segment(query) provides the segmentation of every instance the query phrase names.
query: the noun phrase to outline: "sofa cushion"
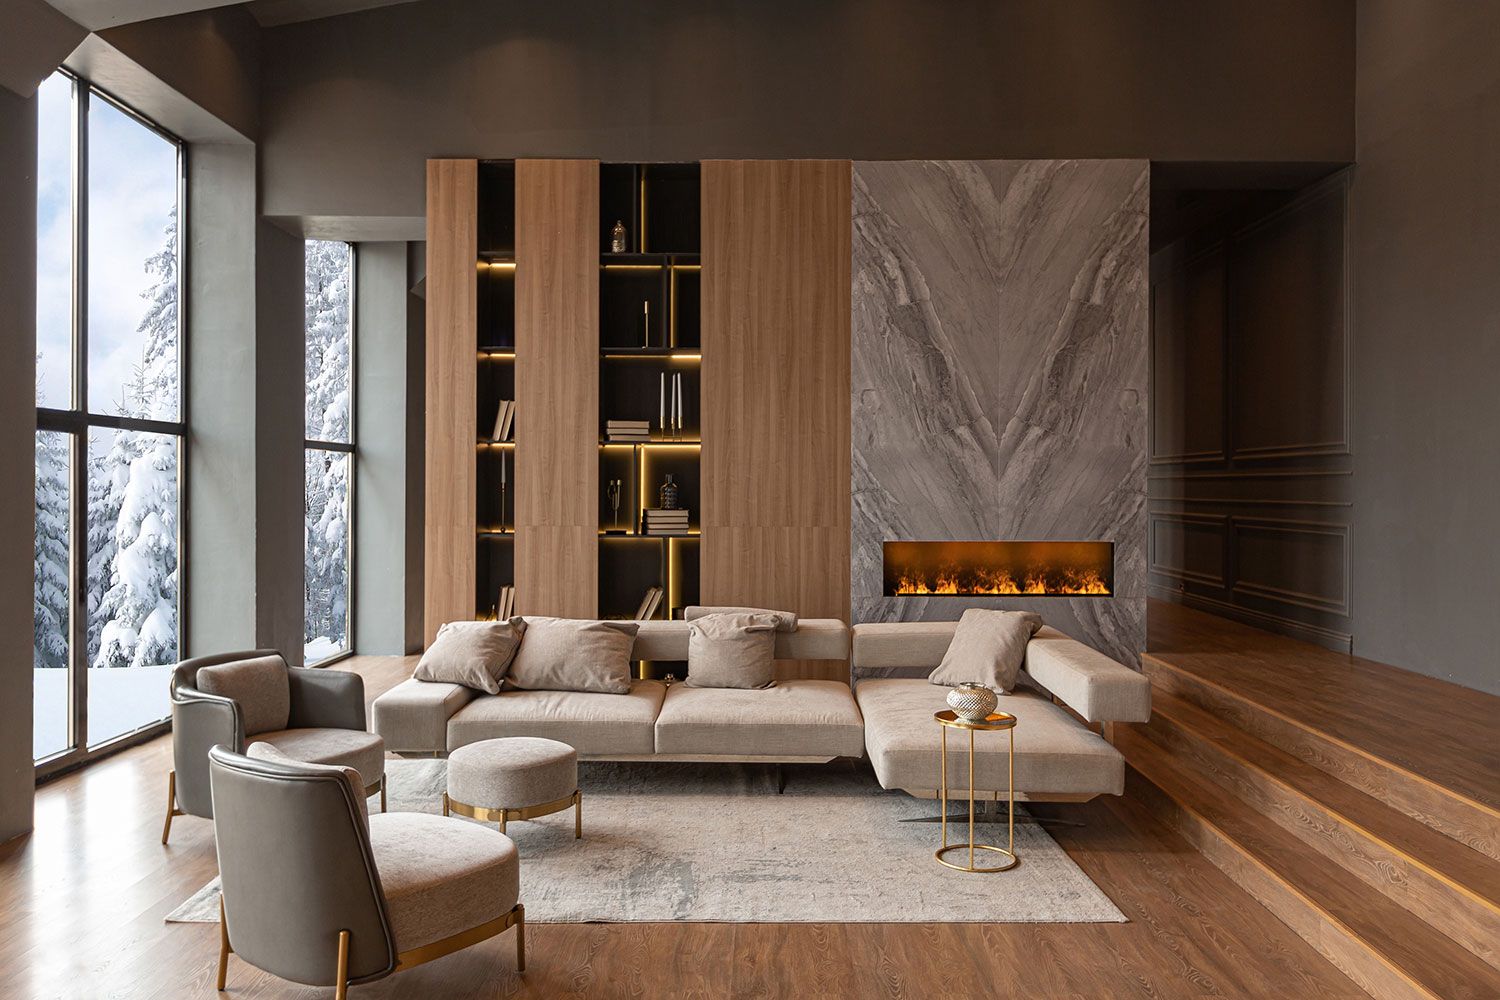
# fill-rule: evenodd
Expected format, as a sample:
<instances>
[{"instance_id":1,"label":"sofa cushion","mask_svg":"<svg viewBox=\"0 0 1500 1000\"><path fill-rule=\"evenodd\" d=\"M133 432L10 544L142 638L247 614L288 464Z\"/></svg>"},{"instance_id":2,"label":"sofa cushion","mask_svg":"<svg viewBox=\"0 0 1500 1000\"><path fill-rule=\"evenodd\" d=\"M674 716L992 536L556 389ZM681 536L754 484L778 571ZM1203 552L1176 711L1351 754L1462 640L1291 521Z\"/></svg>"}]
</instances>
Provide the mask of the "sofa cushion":
<instances>
[{"instance_id":1,"label":"sofa cushion","mask_svg":"<svg viewBox=\"0 0 1500 1000\"><path fill-rule=\"evenodd\" d=\"M278 654L258 657L202 667L197 671L195 685L202 692L231 699L238 703L247 737L286 728L290 715L290 691L286 663Z\"/></svg>"},{"instance_id":2,"label":"sofa cushion","mask_svg":"<svg viewBox=\"0 0 1500 1000\"><path fill-rule=\"evenodd\" d=\"M964 611L942 661L929 677L931 683L953 688L965 683L979 685L1001 694L1008 694L1014 689L1026 656L1028 642L1042 625L1042 619L1036 613L971 608Z\"/></svg>"},{"instance_id":3,"label":"sofa cushion","mask_svg":"<svg viewBox=\"0 0 1500 1000\"><path fill-rule=\"evenodd\" d=\"M525 628L523 619L517 617L506 621L460 621L444 623L439 629L433 642L422 655L414 673L417 680L459 684L472 689L498 695L501 683L521 643Z\"/></svg>"},{"instance_id":4,"label":"sofa cushion","mask_svg":"<svg viewBox=\"0 0 1500 1000\"><path fill-rule=\"evenodd\" d=\"M1025 691L1001 697L998 710L1015 715L1015 789L1020 793L1122 794L1124 778L1124 760L1114 747L1043 696ZM859 682L854 693L865 722L865 745L882 787L926 791L936 790L940 781L940 728L932 716L945 708L946 691L921 679L870 679ZM1007 790L1007 733L1003 732L976 732L975 788L1003 793ZM962 732L949 732L950 791L964 785L968 760L967 739Z\"/></svg>"},{"instance_id":5,"label":"sofa cushion","mask_svg":"<svg viewBox=\"0 0 1500 1000\"><path fill-rule=\"evenodd\" d=\"M409 951L498 919L512 909L519 898L519 856L513 841L492 827L457 819L409 812L393 812L369 817L370 842L398 951Z\"/></svg>"},{"instance_id":6,"label":"sofa cushion","mask_svg":"<svg viewBox=\"0 0 1500 1000\"><path fill-rule=\"evenodd\" d=\"M626 694L630 690L632 649L638 626L632 622L566 619L550 617L525 617L525 635L506 676L506 686L521 690L545 690Z\"/></svg>"},{"instance_id":7,"label":"sofa cushion","mask_svg":"<svg viewBox=\"0 0 1500 1000\"><path fill-rule=\"evenodd\" d=\"M620 695L587 692L507 691L499 695L478 697L459 710L447 723L447 743L449 751L480 740L513 736L533 736L562 741L585 755L648 755L654 752L654 724L667 689L660 681L636 680L631 683L629 693Z\"/></svg>"},{"instance_id":8,"label":"sofa cushion","mask_svg":"<svg viewBox=\"0 0 1500 1000\"><path fill-rule=\"evenodd\" d=\"M380 780L384 772L384 742L378 734L357 730L334 729L291 729L259 734L256 738L258 742L269 744L286 756L301 762L353 768L358 772L364 786L368 787Z\"/></svg>"},{"instance_id":9,"label":"sofa cushion","mask_svg":"<svg viewBox=\"0 0 1500 1000\"><path fill-rule=\"evenodd\" d=\"M718 756L813 757L860 756L863 752L863 729L860 713L846 683L826 680L785 680L771 688L757 690L696 688L674 684L668 691L655 727L655 748L658 753Z\"/></svg>"},{"instance_id":10,"label":"sofa cushion","mask_svg":"<svg viewBox=\"0 0 1500 1000\"><path fill-rule=\"evenodd\" d=\"M702 616L689 622L690 631L687 685L691 687L756 689L774 686L774 650L777 619L773 614L752 614L722 613Z\"/></svg>"},{"instance_id":11,"label":"sofa cushion","mask_svg":"<svg viewBox=\"0 0 1500 1000\"><path fill-rule=\"evenodd\" d=\"M373 729L384 738L387 748L397 752L422 752L441 753L447 750L447 728L450 717L476 696L476 691L458 684L421 681L413 678L403 682L376 698L372 707Z\"/></svg>"},{"instance_id":12,"label":"sofa cushion","mask_svg":"<svg viewBox=\"0 0 1500 1000\"><path fill-rule=\"evenodd\" d=\"M774 616L776 620L776 632L795 632L798 627L798 617L794 612L778 611L758 608L725 606L721 607L690 605L684 609L684 619L690 622L714 614L749 614Z\"/></svg>"}]
</instances>

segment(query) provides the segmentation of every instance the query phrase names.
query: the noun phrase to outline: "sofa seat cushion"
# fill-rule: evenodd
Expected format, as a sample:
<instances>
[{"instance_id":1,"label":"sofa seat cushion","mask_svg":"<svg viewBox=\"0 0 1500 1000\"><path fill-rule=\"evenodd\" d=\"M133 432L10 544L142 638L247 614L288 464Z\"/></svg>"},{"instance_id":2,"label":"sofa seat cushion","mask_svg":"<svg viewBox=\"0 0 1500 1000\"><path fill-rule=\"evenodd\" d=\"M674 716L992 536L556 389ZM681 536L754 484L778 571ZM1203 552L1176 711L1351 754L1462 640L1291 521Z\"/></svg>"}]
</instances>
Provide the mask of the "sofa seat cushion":
<instances>
[{"instance_id":1,"label":"sofa seat cushion","mask_svg":"<svg viewBox=\"0 0 1500 1000\"><path fill-rule=\"evenodd\" d=\"M244 735L248 737L286 729L290 715L290 691L287 665L280 655L268 655L202 667L197 671L195 685L202 692L234 700L239 707L244 727Z\"/></svg>"},{"instance_id":2,"label":"sofa seat cushion","mask_svg":"<svg viewBox=\"0 0 1500 1000\"><path fill-rule=\"evenodd\" d=\"M403 682L376 698L372 707L373 729L383 737L389 750L400 752L420 752L441 753L447 750L447 730L449 718L476 696L474 690L455 683L421 681L414 678Z\"/></svg>"},{"instance_id":3,"label":"sofa seat cushion","mask_svg":"<svg viewBox=\"0 0 1500 1000\"><path fill-rule=\"evenodd\" d=\"M480 696L463 707L448 721L447 740L450 751L474 742L502 737L531 736L562 741L584 755L648 755L654 752L654 724L667 688L661 681L634 680L628 694L551 691L508 691L496 696Z\"/></svg>"},{"instance_id":4,"label":"sofa seat cushion","mask_svg":"<svg viewBox=\"0 0 1500 1000\"><path fill-rule=\"evenodd\" d=\"M1001 697L998 710L1015 715L1015 791L1031 795L1123 793L1124 761L1116 749L1045 697L1028 691ZM882 787L924 791L936 789L940 782L940 728L932 716L945 708L946 690L923 679L870 679L859 682L854 694L865 719L865 745ZM1007 791L1007 733L1003 732L976 732L975 787L981 791ZM948 732L950 791L965 785L968 762L967 737L962 731Z\"/></svg>"},{"instance_id":5,"label":"sofa seat cushion","mask_svg":"<svg viewBox=\"0 0 1500 1000\"><path fill-rule=\"evenodd\" d=\"M863 752L863 727L860 712L846 683L827 680L785 680L768 689L696 688L674 684L668 691L655 727L655 744L657 753L757 757L860 757Z\"/></svg>"},{"instance_id":6,"label":"sofa seat cushion","mask_svg":"<svg viewBox=\"0 0 1500 1000\"><path fill-rule=\"evenodd\" d=\"M302 762L352 768L358 772L364 786L368 787L379 781L383 775L385 746L382 738L377 734L359 730L333 729L288 729L256 735L255 741L270 744L287 757Z\"/></svg>"},{"instance_id":7,"label":"sofa seat cushion","mask_svg":"<svg viewBox=\"0 0 1500 1000\"><path fill-rule=\"evenodd\" d=\"M500 918L514 907L519 895L519 858L514 842L494 828L462 820L417 813L395 812L370 816L370 841L398 951L410 951Z\"/></svg>"}]
</instances>

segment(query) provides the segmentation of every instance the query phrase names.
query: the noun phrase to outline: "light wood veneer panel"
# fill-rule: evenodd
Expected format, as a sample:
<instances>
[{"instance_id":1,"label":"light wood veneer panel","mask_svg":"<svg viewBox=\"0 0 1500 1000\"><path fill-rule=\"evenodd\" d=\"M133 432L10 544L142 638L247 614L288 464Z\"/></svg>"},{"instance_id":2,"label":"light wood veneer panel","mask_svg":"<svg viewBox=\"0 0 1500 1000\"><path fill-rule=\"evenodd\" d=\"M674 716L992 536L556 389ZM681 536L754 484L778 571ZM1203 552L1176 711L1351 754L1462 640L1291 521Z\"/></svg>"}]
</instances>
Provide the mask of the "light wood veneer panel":
<instances>
[{"instance_id":1,"label":"light wood veneer panel","mask_svg":"<svg viewBox=\"0 0 1500 1000\"><path fill-rule=\"evenodd\" d=\"M516 505L515 580L518 608L527 614L592 617L597 613L599 282L599 165L595 160L521 160L516 162Z\"/></svg>"},{"instance_id":2,"label":"light wood veneer panel","mask_svg":"<svg viewBox=\"0 0 1500 1000\"><path fill-rule=\"evenodd\" d=\"M850 431L850 162L805 161L705 161L702 166L703 281L703 527L701 589L703 603L787 608L807 617L849 617Z\"/></svg>"},{"instance_id":3,"label":"light wood veneer panel","mask_svg":"<svg viewBox=\"0 0 1500 1000\"><path fill-rule=\"evenodd\" d=\"M426 414L425 455L424 642L431 643L441 623L474 616L476 519L475 418L477 327L477 160L431 160L427 162Z\"/></svg>"}]
</instances>

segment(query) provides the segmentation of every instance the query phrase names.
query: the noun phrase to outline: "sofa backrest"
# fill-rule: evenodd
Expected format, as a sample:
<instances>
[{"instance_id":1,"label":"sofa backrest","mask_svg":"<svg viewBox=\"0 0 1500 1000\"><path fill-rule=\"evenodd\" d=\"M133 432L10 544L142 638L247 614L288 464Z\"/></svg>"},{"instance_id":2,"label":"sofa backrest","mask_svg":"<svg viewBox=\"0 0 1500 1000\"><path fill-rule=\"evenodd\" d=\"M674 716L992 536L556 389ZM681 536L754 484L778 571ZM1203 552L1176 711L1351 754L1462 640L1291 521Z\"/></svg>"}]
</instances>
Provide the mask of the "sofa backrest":
<instances>
[{"instance_id":1,"label":"sofa backrest","mask_svg":"<svg viewBox=\"0 0 1500 1000\"><path fill-rule=\"evenodd\" d=\"M919 622L882 622L857 624L852 629L851 672L855 678L868 677L925 677L940 664L952 640L958 623L954 621L923 621ZM1033 639L1067 639L1064 634L1049 626L1042 626Z\"/></svg>"},{"instance_id":2,"label":"sofa backrest","mask_svg":"<svg viewBox=\"0 0 1500 1000\"><path fill-rule=\"evenodd\" d=\"M849 627L839 619L799 619L796 631L776 633L775 655L778 659L799 660L848 660L850 653ZM684 660L688 658L689 622L674 620L670 621L641 621L632 653L633 659L656 660Z\"/></svg>"}]
</instances>

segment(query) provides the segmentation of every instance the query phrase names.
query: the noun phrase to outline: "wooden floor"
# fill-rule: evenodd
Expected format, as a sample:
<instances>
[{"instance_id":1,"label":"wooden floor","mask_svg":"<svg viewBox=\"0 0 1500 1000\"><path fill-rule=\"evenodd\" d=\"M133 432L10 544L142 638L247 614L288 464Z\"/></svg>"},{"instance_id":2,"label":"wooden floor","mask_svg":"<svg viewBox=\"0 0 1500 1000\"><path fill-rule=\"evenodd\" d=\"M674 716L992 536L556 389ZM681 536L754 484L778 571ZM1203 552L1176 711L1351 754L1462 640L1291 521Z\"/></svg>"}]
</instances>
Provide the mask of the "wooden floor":
<instances>
[{"instance_id":1,"label":"wooden floor","mask_svg":"<svg viewBox=\"0 0 1500 1000\"><path fill-rule=\"evenodd\" d=\"M727 925L723 924L529 925L529 972L517 977L509 935L350 993L353 998L436 997L866 998L987 997L1285 997L1366 999L1365 994L1203 857L1132 801L1110 800L1079 806L1036 807L1086 821L1084 828L1056 828L1055 837L1130 919L1128 924ZM212 997L217 927L163 923L163 916L216 874L211 823L193 818L178 819L169 848L158 843L171 743L166 736L39 788L34 836L0 848L0 998ZM333 991L292 986L231 959L228 997L329 998ZM363 673L371 697L411 671L411 659L359 658L341 665Z\"/></svg>"}]
</instances>

